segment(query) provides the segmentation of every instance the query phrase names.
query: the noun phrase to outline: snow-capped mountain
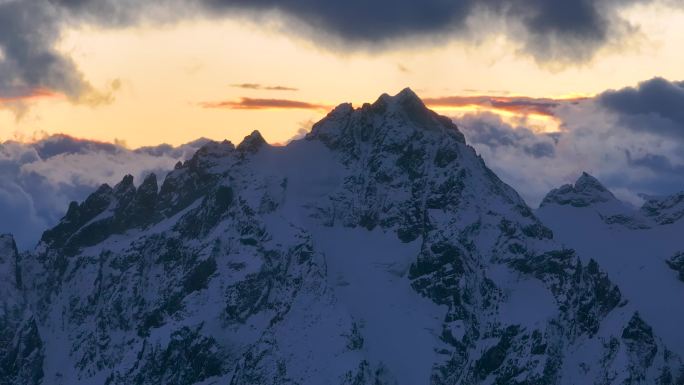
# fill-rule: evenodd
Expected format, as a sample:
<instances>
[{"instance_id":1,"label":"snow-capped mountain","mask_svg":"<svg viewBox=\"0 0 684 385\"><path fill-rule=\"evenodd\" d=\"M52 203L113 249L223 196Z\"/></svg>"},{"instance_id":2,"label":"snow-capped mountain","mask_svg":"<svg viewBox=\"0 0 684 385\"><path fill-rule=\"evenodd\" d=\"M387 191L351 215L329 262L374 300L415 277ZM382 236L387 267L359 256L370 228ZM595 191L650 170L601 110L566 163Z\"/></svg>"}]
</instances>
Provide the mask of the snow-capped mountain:
<instances>
[{"instance_id":1,"label":"snow-capped mountain","mask_svg":"<svg viewBox=\"0 0 684 385\"><path fill-rule=\"evenodd\" d=\"M27 329L26 337L2 352L2 379L11 383L42 384L330 384L335 385L508 384L682 384L681 346L653 324L651 319L595 261L564 246L511 188L490 171L450 120L427 109L413 92L407 89L394 96L383 95L375 102L356 109L343 103L314 125L307 137L283 147L269 146L257 131L238 144L211 142L166 176L160 186L152 174L137 187L130 176L113 187L103 185L82 203L72 203L60 224L45 232L35 251L19 256L12 247L3 247L0 273L9 283L3 306L22 310L7 312L2 321L8 336ZM574 187L583 199L593 180Z\"/></svg>"},{"instance_id":2,"label":"snow-capped mountain","mask_svg":"<svg viewBox=\"0 0 684 385\"><path fill-rule=\"evenodd\" d=\"M558 205L560 206L569 205L575 207L584 207L593 206L594 209L599 209L604 213L612 210L617 211L624 211L627 207L620 201L594 177L585 172L577 179L574 185L568 184L562 186L549 192L543 200L540 206Z\"/></svg>"},{"instance_id":3,"label":"snow-capped mountain","mask_svg":"<svg viewBox=\"0 0 684 385\"><path fill-rule=\"evenodd\" d=\"M624 297L629 303L653 328L654 332L668 342L668 348L680 355L684 354L684 334L681 330L684 320L684 310L681 305L684 297L684 242L681 237L684 232L684 195L680 193L670 197L648 200L640 209L632 208L616 199L594 178L584 173L573 186L560 188L549 193L536 213L553 231L557 240L574 249L584 258L594 258L607 273L609 278L619 286ZM560 200L554 198L560 190L581 190L582 194L570 194L572 199ZM585 205L574 205L569 202L578 200L580 195L589 203ZM590 189L583 188L590 177L595 188ZM617 215L615 208L620 208L621 212ZM613 216L606 215L612 210Z\"/></svg>"},{"instance_id":4,"label":"snow-capped mountain","mask_svg":"<svg viewBox=\"0 0 684 385\"><path fill-rule=\"evenodd\" d=\"M645 202L640 211L642 215L659 225L672 224L681 221L684 217L684 191L677 194L658 199L651 199Z\"/></svg>"}]
</instances>

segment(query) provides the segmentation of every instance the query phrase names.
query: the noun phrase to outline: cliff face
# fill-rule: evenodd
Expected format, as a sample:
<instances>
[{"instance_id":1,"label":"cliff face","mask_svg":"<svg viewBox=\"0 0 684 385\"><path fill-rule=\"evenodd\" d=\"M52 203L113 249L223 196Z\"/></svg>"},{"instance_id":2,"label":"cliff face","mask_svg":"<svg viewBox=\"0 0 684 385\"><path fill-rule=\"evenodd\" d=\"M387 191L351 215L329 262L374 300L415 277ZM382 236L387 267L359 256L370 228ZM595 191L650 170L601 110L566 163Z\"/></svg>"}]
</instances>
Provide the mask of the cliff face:
<instances>
[{"instance_id":1,"label":"cliff face","mask_svg":"<svg viewBox=\"0 0 684 385\"><path fill-rule=\"evenodd\" d=\"M11 235L0 235L0 379L3 383L30 384L40 384L43 378L43 342L39 334L36 321L25 298L22 286L22 273L20 269L21 261L16 245Z\"/></svg>"}]
</instances>

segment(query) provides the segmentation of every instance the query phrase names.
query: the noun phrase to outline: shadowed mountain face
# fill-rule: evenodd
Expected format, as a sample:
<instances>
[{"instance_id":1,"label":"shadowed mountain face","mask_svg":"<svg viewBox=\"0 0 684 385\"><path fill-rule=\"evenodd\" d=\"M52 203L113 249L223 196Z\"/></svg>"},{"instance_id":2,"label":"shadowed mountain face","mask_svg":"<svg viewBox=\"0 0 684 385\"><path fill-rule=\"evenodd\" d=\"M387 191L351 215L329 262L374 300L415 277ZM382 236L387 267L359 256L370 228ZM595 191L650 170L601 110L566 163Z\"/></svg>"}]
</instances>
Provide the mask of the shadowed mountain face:
<instances>
[{"instance_id":1,"label":"shadowed mountain face","mask_svg":"<svg viewBox=\"0 0 684 385\"><path fill-rule=\"evenodd\" d=\"M151 173L165 173L172 169L174 164L191 156L208 140L202 139L176 147L161 145L130 150L120 145L74 138L64 135L53 135L32 143L24 143L9 141L0 143L0 214L0 233L12 232L21 251L35 246L44 230L55 225L65 213L70 201L82 201L98 186L106 182L113 184L127 174L142 178Z\"/></svg>"},{"instance_id":2,"label":"shadowed mountain face","mask_svg":"<svg viewBox=\"0 0 684 385\"><path fill-rule=\"evenodd\" d=\"M595 179L584 174L573 187L581 192L567 195L569 199L552 199L560 191L568 189L564 187L551 191L536 213L553 231L558 241L577 250L580 256L594 258L620 288L624 298L639 312L641 317L652 326L652 333L667 341L668 347L680 355L684 354L684 336L681 332L681 326L684 322L684 312L680 305L684 292L684 247L680 237L684 230L684 200L681 193L662 198L649 200L640 208L634 208L618 200ZM592 188L580 188L582 180L592 180ZM576 205L566 202L576 202L581 198L587 205Z\"/></svg>"},{"instance_id":3,"label":"shadowed mountain face","mask_svg":"<svg viewBox=\"0 0 684 385\"><path fill-rule=\"evenodd\" d=\"M565 205L570 205L576 207L584 207L599 203L604 203L613 201L617 201L614 195L608 190L594 177L584 172L573 185L565 185L551 191L544 199L540 205L543 206L554 204Z\"/></svg>"},{"instance_id":4,"label":"shadowed mountain face","mask_svg":"<svg viewBox=\"0 0 684 385\"><path fill-rule=\"evenodd\" d=\"M45 232L36 250L20 256L6 252L15 263L0 272L15 275L20 282L2 300L27 303L24 317L6 317L9 332L34 324L33 360L14 365L5 377L15 383L83 384L356 384L679 384L680 359L594 260L579 258L574 251L561 246L514 190L499 180L484 164L451 121L428 110L410 89L393 96L383 95L374 103L355 109L343 103L315 125L308 136L285 147L270 147L256 131L236 147L228 142L209 142L165 177L159 188L153 175L137 186L129 175L113 187L103 185L81 204L72 204L60 224ZM588 192L591 182L573 188ZM15 357L10 348L0 359ZM31 379L21 373L39 373Z\"/></svg>"}]
</instances>

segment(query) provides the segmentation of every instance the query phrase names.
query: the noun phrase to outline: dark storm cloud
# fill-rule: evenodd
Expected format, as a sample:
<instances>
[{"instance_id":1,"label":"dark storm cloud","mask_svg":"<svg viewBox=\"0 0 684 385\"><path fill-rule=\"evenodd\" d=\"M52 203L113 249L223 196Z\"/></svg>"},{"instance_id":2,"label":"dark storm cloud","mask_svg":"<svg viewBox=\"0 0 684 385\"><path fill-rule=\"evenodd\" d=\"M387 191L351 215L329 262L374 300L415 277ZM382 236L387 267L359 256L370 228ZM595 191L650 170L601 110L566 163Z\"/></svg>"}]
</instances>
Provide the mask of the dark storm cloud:
<instances>
[{"instance_id":1,"label":"dark storm cloud","mask_svg":"<svg viewBox=\"0 0 684 385\"><path fill-rule=\"evenodd\" d=\"M618 90L607 91L599 95L598 99L602 106L618 114L621 122L625 127L635 130L684 138L684 81L671 81L661 78L655 78L640 83L635 87L628 87Z\"/></svg>"},{"instance_id":2,"label":"dark storm cloud","mask_svg":"<svg viewBox=\"0 0 684 385\"><path fill-rule=\"evenodd\" d=\"M472 36L503 31L523 46L525 51L541 62L561 62L584 61L592 58L597 49L609 41L614 42L624 37L630 30L627 22L620 17L619 11L625 6L637 3L678 3L665 0L426 0L331 1L291 0L167 0L149 1L117 0L2 0L0 7L0 99L28 97L38 90L49 90L68 96L72 101L94 103L111 100L110 90L97 90L85 79L69 56L57 51L55 46L62 30L67 26L85 23L111 28L116 28L145 23L171 23L184 19L198 18L245 17L257 20L276 15L284 15L283 32L303 34L326 47L348 48L361 47L385 48L385 44L408 38L468 39ZM477 23L479 16L498 22ZM327 44L330 37L345 44Z\"/></svg>"},{"instance_id":3,"label":"dark storm cloud","mask_svg":"<svg viewBox=\"0 0 684 385\"><path fill-rule=\"evenodd\" d=\"M56 9L48 2L29 0L25 1L0 1L0 58L0 98L18 98L31 96L39 89L58 90L72 97L78 97L82 91L91 88L76 68L72 60L58 53L54 47L60 31L59 15Z\"/></svg>"},{"instance_id":4,"label":"dark storm cloud","mask_svg":"<svg viewBox=\"0 0 684 385\"><path fill-rule=\"evenodd\" d=\"M335 1L285 0L204 0L203 5L216 12L238 9L260 12L275 11L294 17L297 22L319 32L313 36L320 36L320 32L340 38L345 43L377 46L403 38L412 37L467 38L474 32L479 35L495 32L497 27L489 22L485 25L476 25L478 16L494 17L513 40L519 40L526 52L542 62L556 61L565 62L590 60L598 49L610 40L614 42L622 38L630 29L628 23L620 17L619 11L624 7L636 3L659 3L666 0L450 0L395 0L367 1L361 0Z\"/></svg>"},{"instance_id":5,"label":"dark storm cloud","mask_svg":"<svg viewBox=\"0 0 684 385\"><path fill-rule=\"evenodd\" d=\"M0 0L0 106L16 108L25 100L39 97L52 96L56 93L64 95L72 101L94 105L112 100L111 92L115 85L111 85L109 89L97 90L86 80L71 58L58 51L55 47L63 28L70 19L65 11L55 2L39 0Z\"/></svg>"}]
</instances>

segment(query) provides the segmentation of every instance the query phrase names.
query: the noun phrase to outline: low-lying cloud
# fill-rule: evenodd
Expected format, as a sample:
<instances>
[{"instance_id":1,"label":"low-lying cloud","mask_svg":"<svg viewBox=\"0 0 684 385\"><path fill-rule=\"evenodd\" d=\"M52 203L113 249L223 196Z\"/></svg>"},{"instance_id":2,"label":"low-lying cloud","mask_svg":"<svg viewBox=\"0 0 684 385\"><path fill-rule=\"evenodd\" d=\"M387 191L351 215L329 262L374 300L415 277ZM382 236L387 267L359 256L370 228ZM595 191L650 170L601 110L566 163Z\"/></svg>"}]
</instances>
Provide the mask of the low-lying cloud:
<instances>
[{"instance_id":1,"label":"low-lying cloud","mask_svg":"<svg viewBox=\"0 0 684 385\"><path fill-rule=\"evenodd\" d=\"M503 121L500 116L489 112L485 112L477 114L468 114L459 119L461 129L468 139L470 144L477 147L483 146L495 150L505 148L515 151L521 151L526 155L535 158L553 158L555 155L555 146L558 139L558 134L537 134L529 128L522 126L513 126Z\"/></svg>"},{"instance_id":2,"label":"low-lying cloud","mask_svg":"<svg viewBox=\"0 0 684 385\"><path fill-rule=\"evenodd\" d=\"M178 147L163 145L130 150L114 144L77 139L61 135L57 135L29 144L10 141L0 144L0 224L0 233L12 232L21 248L27 248L33 246L44 230L56 224L63 214L71 201L81 201L102 183L114 184L119 182L125 174L132 174L139 182L147 174L155 171L161 178L176 162L189 158L206 140L200 140Z\"/></svg>"},{"instance_id":3,"label":"low-lying cloud","mask_svg":"<svg viewBox=\"0 0 684 385\"><path fill-rule=\"evenodd\" d=\"M454 118L468 140L502 179L515 187L532 206L536 206L550 189L575 180L583 170L596 176L620 197L635 204L640 204L641 195L665 195L684 190L684 120L680 118L684 107L684 100L679 93L682 83L656 78L622 90L605 92L595 97L570 103L561 103L550 110L554 118L560 121L560 131L555 133L539 133L522 125L514 126L489 113L474 113Z\"/></svg>"}]
</instances>

